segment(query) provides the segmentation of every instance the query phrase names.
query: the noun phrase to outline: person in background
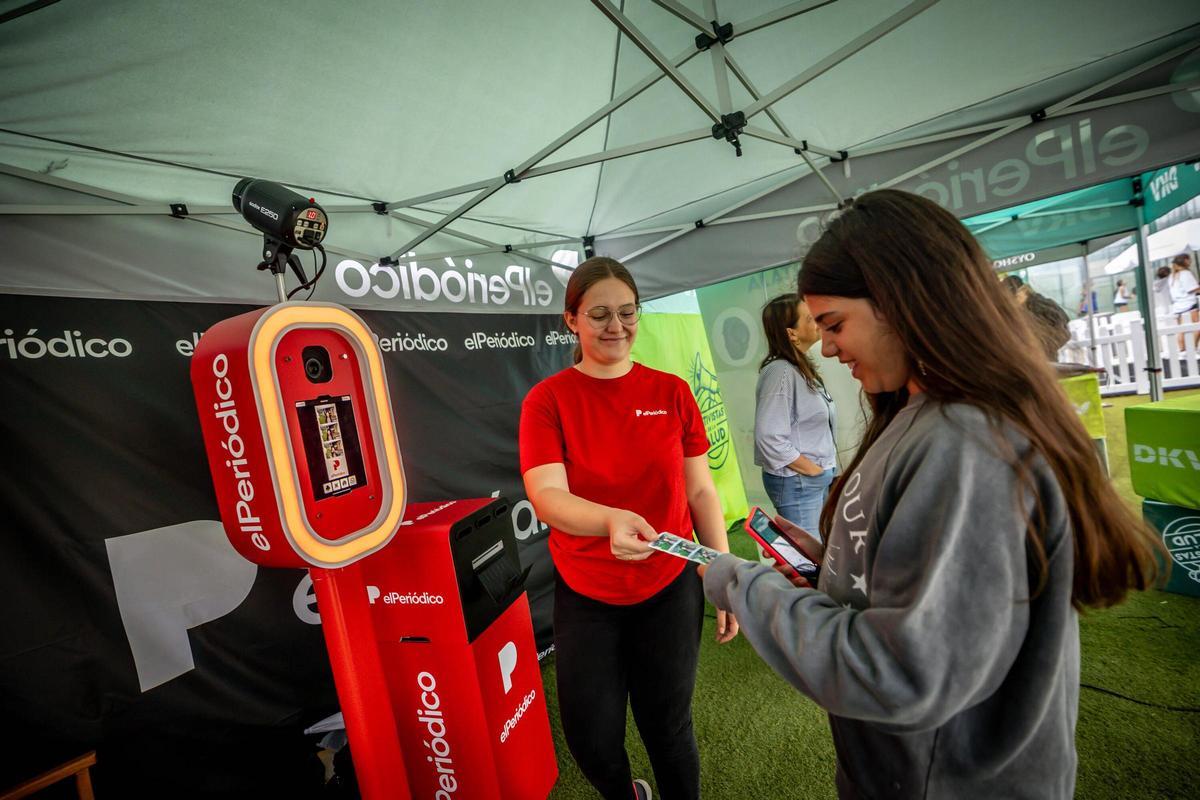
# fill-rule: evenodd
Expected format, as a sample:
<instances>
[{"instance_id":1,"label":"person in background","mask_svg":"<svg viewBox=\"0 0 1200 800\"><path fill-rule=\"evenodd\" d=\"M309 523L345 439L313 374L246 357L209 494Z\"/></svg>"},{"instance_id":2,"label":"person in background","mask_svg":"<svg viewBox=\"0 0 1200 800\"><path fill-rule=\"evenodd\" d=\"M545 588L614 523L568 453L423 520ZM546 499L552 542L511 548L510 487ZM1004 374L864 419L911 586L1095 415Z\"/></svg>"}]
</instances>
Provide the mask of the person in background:
<instances>
[{"instance_id":1,"label":"person in background","mask_svg":"<svg viewBox=\"0 0 1200 800\"><path fill-rule=\"evenodd\" d=\"M1171 300L1171 312L1175 317L1176 324L1182 324L1200 322L1200 285L1190 268L1191 256L1186 253L1175 256L1172 261L1169 288ZM1185 346L1185 336L1181 332L1178 337L1178 345L1181 351ZM1200 345L1200 330L1194 334L1193 342Z\"/></svg>"},{"instance_id":2,"label":"person in background","mask_svg":"<svg viewBox=\"0 0 1200 800\"><path fill-rule=\"evenodd\" d=\"M1098 312L1098 294L1094 289L1090 296L1090 308L1089 305L1088 294L1086 289L1082 290L1078 308L1078 316L1081 317L1087 316L1089 312L1094 313Z\"/></svg>"},{"instance_id":3,"label":"person in background","mask_svg":"<svg viewBox=\"0 0 1200 800\"><path fill-rule=\"evenodd\" d=\"M1114 310L1117 312L1122 312L1127 310L1131 297L1130 291L1124 279L1117 279L1114 289L1113 298Z\"/></svg>"},{"instance_id":4,"label":"person in background","mask_svg":"<svg viewBox=\"0 0 1200 800\"><path fill-rule=\"evenodd\" d=\"M1171 306L1170 282L1171 268L1163 266L1157 269L1153 285L1154 307L1154 313L1161 318L1169 317Z\"/></svg>"},{"instance_id":5,"label":"person in background","mask_svg":"<svg viewBox=\"0 0 1200 800\"><path fill-rule=\"evenodd\" d=\"M1066 313L1051 299L1037 293L1031 293L1024 304L1032 328L1040 350L1050 362L1058 361L1058 353L1070 340L1069 320Z\"/></svg>"},{"instance_id":6,"label":"person in background","mask_svg":"<svg viewBox=\"0 0 1200 800\"><path fill-rule=\"evenodd\" d=\"M786 294L769 301L762 310L762 321L768 352L761 364L756 387L756 407L754 432L755 464L761 466L764 489L779 514L812 531L816 530L820 512L836 473L835 414L832 400L807 351L820 339L818 329L807 306L794 294Z\"/></svg>"},{"instance_id":7,"label":"person in background","mask_svg":"<svg viewBox=\"0 0 1200 800\"><path fill-rule=\"evenodd\" d=\"M1069 319L1066 314L1054 301L1034 291L1017 276L1011 274L1002 279L1001 284L1028 313L1028 320L1040 353L1043 352L1050 361L1057 361L1058 351L1070 340Z\"/></svg>"},{"instance_id":8,"label":"person in background","mask_svg":"<svg viewBox=\"0 0 1200 800\"><path fill-rule=\"evenodd\" d=\"M1002 285L1015 297L1019 304L1024 305L1031 291L1030 287L1016 274L1008 274L1001 279Z\"/></svg>"},{"instance_id":9,"label":"person in background","mask_svg":"<svg viewBox=\"0 0 1200 800\"><path fill-rule=\"evenodd\" d=\"M538 517L550 525L549 548L555 567L554 636L559 707L567 745L584 775L605 800L647 800L652 795L645 779L633 780L625 748L626 708L630 705L663 799L696 800L699 796L700 764L691 711L703 614L703 598L694 563L650 550L646 544L664 530L690 540L694 529L703 545L728 553L723 513L706 459L709 446L702 418L689 386L678 377L632 362L630 355L641 313L637 287L627 268L613 259L593 256L575 269L566 287L564 321L579 340L573 365L540 382L525 396L520 419L520 459L526 493ZM732 614L717 613L717 641L728 642L739 630Z\"/></svg>"},{"instance_id":10,"label":"person in background","mask_svg":"<svg viewBox=\"0 0 1200 800\"><path fill-rule=\"evenodd\" d=\"M873 409L859 452L835 485L821 518L824 547L782 518L777 521L822 565L817 589L764 565L723 554L706 568L703 587L714 606L736 612L746 638L773 669L829 712L836 752L839 797L940 800L1073 797L1076 767L1075 735L1080 681L1078 610L1118 604L1129 589L1149 587L1157 573L1155 534L1121 501L1104 475L1085 430L1047 363L1029 344L1028 323L1017 305L1004 296L980 245L954 215L924 197L890 189L865 193L832 222L804 259L798 287L822 332L822 354L850 365Z\"/></svg>"}]
</instances>

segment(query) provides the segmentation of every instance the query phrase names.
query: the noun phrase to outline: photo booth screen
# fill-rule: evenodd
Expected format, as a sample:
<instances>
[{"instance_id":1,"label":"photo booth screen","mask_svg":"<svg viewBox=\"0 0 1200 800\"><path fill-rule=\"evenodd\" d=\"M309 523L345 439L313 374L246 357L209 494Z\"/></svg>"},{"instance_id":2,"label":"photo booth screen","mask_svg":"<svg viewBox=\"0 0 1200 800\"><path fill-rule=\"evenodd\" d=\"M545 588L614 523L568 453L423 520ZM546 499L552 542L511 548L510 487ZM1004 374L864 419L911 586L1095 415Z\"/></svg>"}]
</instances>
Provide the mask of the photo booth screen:
<instances>
[{"instance_id":1,"label":"photo booth screen","mask_svg":"<svg viewBox=\"0 0 1200 800\"><path fill-rule=\"evenodd\" d=\"M301 428L307 464L314 498L320 500L367 486L357 428L350 395L335 397L325 396L297 403L297 412Z\"/></svg>"}]
</instances>

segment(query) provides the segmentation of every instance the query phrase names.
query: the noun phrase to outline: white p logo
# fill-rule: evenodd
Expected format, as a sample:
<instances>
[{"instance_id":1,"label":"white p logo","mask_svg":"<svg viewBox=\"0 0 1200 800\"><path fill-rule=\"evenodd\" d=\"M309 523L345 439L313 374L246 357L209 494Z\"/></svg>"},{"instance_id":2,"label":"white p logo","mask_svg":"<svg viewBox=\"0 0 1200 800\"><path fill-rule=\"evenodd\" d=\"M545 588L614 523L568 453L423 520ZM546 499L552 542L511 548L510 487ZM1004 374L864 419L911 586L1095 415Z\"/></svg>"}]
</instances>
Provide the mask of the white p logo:
<instances>
[{"instance_id":1,"label":"white p logo","mask_svg":"<svg viewBox=\"0 0 1200 800\"><path fill-rule=\"evenodd\" d=\"M510 641L502 647L498 654L498 658L503 686L506 695L512 688L512 681L511 676L517 665L517 649L514 642Z\"/></svg>"},{"instance_id":2,"label":"white p logo","mask_svg":"<svg viewBox=\"0 0 1200 800\"><path fill-rule=\"evenodd\" d=\"M374 604L381 594L380 589L376 586L368 585L366 586L369 603Z\"/></svg>"}]
</instances>

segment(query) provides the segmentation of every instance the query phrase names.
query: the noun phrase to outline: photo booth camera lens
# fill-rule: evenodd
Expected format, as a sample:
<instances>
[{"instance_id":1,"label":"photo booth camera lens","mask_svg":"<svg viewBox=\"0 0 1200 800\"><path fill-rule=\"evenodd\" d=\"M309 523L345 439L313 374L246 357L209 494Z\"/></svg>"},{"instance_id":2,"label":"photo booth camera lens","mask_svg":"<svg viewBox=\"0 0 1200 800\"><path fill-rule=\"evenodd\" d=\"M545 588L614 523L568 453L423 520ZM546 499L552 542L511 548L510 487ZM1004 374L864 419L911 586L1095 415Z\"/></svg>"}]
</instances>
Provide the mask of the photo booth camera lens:
<instances>
[{"instance_id":1,"label":"photo booth camera lens","mask_svg":"<svg viewBox=\"0 0 1200 800\"><path fill-rule=\"evenodd\" d=\"M329 353L323 346L310 346L304 348L302 352L302 360L306 378L313 383L326 383L332 379L332 368Z\"/></svg>"}]
</instances>

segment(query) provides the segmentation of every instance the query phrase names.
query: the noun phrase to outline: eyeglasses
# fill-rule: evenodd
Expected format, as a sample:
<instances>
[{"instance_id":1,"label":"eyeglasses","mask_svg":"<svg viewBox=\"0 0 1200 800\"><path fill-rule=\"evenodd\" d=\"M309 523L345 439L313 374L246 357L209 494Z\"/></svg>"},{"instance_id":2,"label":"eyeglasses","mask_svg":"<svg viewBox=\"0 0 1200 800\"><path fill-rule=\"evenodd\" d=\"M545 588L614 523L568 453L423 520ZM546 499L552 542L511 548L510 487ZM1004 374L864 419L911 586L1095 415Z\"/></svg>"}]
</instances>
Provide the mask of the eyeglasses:
<instances>
[{"instance_id":1,"label":"eyeglasses","mask_svg":"<svg viewBox=\"0 0 1200 800\"><path fill-rule=\"evenodd\" d=\"M588 319L592 327L596 329L602 329L606 327L615 315L623 326L631 327L637 324L641 316L641 307L633 304L626 304L614 310L604 306L593 307L582 314Z\"/></svg>"}]
</instances>

